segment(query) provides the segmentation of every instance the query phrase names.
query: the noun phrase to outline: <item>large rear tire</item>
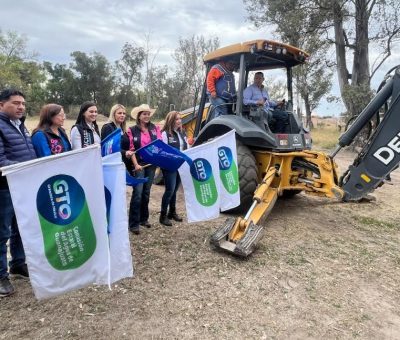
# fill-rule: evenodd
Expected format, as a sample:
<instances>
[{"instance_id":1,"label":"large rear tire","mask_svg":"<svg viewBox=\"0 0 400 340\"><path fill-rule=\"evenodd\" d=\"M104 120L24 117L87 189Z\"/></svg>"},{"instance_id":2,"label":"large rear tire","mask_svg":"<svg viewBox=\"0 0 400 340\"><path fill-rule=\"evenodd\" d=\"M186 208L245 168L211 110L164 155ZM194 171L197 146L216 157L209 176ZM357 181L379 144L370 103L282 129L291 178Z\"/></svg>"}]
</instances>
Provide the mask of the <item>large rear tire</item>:
<instances>
[{"instance_id":1,"label":"large rear tire","mask_svg":"<svg viewBox=\"0 0 400 340\"><path fill-rule=\"evenodd\" d=\"M231 212L240 212L248 209L253 201L253 196L256 188L258 184L258 169L255 158L250 149L237 139L236 143L237 147L237 156L239 176L240 197L241 205L228 211Z\"/></svg>"}]
</instances>

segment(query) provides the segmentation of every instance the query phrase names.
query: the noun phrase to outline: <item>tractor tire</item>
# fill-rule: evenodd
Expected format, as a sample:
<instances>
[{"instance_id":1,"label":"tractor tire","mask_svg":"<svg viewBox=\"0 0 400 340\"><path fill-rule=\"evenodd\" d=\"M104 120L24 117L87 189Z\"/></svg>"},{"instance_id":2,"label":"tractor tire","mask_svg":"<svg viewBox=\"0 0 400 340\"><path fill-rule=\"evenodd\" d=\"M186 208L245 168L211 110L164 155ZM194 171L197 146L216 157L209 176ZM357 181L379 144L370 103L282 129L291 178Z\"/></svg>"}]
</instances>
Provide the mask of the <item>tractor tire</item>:
<instances>
[{"instance_id":1,"label":"tractor tire","mask_svg":"<svg viewBox=\"0 0 400 340\"><path fill-rule=\"evenodd\" d=\"M248 209L252 203L254 193L258 184L258 169L255 158L250 149L241 142L238 139L236 143L237 147L237 157L239 177L240 197L240 205L237 207L229 210L229 212L240 212L244 211Z\"/></svg>"}]
</instances>

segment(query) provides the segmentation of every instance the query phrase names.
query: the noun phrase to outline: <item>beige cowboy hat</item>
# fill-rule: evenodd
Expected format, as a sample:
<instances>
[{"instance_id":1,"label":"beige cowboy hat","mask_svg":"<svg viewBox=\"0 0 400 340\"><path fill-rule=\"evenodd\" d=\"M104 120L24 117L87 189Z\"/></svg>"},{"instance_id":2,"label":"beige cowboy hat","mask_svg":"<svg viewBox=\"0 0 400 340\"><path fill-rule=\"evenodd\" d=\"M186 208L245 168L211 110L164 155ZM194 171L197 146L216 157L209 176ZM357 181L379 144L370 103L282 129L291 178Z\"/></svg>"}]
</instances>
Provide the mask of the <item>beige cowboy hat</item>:
<instances>
[{"instance_id":1,"label":"beige cowboy hat","mask_svg":"<svg viewBox=\"0 0 400 340\"><path fill-rule=\"evenodd\" d=\"M131 118L137 120L138 114L141 112L150 112L150 116L152 116L156 110L157 109L153 109L147 104L140 104L142 105L133 108L131 112Z\"/></svg>"}]
</instances>

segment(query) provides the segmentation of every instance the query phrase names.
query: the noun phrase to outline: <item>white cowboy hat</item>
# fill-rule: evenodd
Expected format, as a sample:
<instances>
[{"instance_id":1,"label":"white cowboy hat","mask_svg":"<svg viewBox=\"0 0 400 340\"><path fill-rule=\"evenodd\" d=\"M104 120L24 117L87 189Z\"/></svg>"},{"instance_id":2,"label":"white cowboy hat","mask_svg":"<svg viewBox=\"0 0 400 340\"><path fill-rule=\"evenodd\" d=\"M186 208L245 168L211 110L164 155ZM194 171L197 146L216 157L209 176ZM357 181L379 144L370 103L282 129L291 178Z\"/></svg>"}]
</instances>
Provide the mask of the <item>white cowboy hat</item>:
<instances>
[{"instance_id":1,"label":"white cowboy hat","mask_svg":"<svg viewBox=\"0 0 400 340\"><path fill-rule=\"evenodd\" d=\"M131 118L137 120L138 114L141 112L150 112L150 116L152 116L156 110L157 109L151 109L149 105L147 104L140 104L142 105L133 108L131 112Z\"/></svg>"}]
</instances>

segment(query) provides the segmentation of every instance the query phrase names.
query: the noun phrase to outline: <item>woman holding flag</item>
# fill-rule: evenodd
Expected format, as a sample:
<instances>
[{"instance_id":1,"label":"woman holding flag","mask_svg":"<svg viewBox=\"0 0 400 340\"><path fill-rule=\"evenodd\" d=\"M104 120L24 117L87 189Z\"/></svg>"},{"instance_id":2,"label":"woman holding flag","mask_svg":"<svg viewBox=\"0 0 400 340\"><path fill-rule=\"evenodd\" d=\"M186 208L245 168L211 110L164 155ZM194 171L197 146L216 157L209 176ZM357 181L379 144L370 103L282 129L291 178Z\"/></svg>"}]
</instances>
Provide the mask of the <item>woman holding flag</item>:
<instances>
[{"instance_id":1,"label":"woman holding flag","mask_svg":"<svg viewBox=\"0 0 400 340\"><path fill-rule=\"evenodd\" d=\"M119 104L115 104L111 109L108 121L106 124L104 124L101 130L101 139L103 140L114 131L119 128L121 129L121 134L125 133L126 131L126 109L123 105Z\"/></svg>"},{"instance_id":2,"label":"woman holding flag","mask_svg":"<svg viewBox=\"0 0 400 340\"><path fill-rule=\"evenodd\" d=\"M154 113L156 109L152 109L146 104L142 104L132 109L131 113L131 117L136 120L136 125L128 128L126 133L122 136L121 143L121 151L124 156L123 159L128 171L137 178L147 178L147 182L138 184L134 187L130 203L129 216L129 227L130 231L136 234L140 234L140 225L150 228L149 217L149 210L148 206L150 197L150 192L155 172L156 167L148 164L146 166L139 156L135 154L135 151L149 144L157 139L161 139L161 133L159 127L150 122L151 117Z\"/></svg>"},{"instance_id":3,"label":"woman holding flag","mask_svg":"<svg viewBox=\"0 0 400 340\"><path fill-rule=\"evenodd\" d=\"M178 222L182 222L182 218L176 213L176 194L180 184L180 179L178 171L170 171L162 168L162 170L165 186L165 191L162 198L161 206L160 223L166 226L172 226L170 219L172 219ZM181 151L186 150L188 145L187 138L182 126L182 122L180 113L176 111L172 111L167 114L162 132L162 138L163 142Z\"/></svg>"}]
</instances>

